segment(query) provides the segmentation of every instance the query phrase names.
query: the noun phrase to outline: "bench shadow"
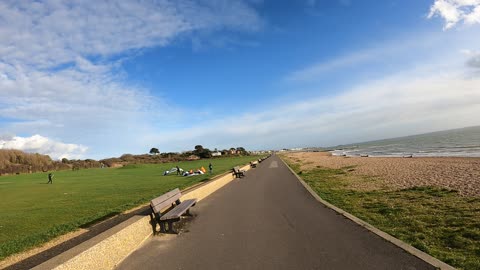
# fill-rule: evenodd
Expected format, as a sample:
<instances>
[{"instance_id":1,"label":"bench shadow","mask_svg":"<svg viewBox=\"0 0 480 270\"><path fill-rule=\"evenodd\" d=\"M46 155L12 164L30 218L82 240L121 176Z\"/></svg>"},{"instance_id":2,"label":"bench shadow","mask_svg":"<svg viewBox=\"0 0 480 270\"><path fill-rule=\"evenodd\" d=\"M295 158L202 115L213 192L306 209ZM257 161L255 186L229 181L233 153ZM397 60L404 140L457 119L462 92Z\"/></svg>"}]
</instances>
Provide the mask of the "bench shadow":
<instances>
[{"instance_id":1,"label":"bench shadow","mask_svg":"<svg viewBox=\"0 0 480 270\"><path fill-rule=\"evenodd\" d=\"M151 211L148 205L128 213L115 216L109 215L95 221L96 222L103 220L103 221L92 226L93 222L90 222L91 227L86 228L88 231L48 249L24 259L5 268L7 270L11 270L30 269L48 260L53 258L70 249L98 235L136 215L143 215L145 216L150 215ZM152 224L152 228L155 232L156 223ZM85 224L82 228L86 227L89 224Z\"/></svg>"}]
</instances>

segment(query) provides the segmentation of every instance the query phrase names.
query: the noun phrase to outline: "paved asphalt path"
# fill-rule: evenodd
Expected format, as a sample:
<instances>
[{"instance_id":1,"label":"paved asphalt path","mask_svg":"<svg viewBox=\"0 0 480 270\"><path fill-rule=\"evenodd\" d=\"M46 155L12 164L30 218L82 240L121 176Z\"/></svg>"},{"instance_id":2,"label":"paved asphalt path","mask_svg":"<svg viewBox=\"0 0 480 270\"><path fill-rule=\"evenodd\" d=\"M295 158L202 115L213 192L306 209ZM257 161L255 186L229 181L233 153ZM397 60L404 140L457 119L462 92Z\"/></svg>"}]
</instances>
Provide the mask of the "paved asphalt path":
<instances>
[{"instance_id":1,"label":"paved asphalt path","mask_svg":"<svg viewBox=\"0 0 480 270\"><path fill-rule=\"evenodd\" d=\"M185 224L184 232L179 235L155 236L118 265L118 269L299 269L435 269L429 265L322 205L308 193L277 156L273 156L262 162L258 167L247 172L245 178L237 179L198 203L192 210L196 216Z\"/></svg>"}]
</instances>

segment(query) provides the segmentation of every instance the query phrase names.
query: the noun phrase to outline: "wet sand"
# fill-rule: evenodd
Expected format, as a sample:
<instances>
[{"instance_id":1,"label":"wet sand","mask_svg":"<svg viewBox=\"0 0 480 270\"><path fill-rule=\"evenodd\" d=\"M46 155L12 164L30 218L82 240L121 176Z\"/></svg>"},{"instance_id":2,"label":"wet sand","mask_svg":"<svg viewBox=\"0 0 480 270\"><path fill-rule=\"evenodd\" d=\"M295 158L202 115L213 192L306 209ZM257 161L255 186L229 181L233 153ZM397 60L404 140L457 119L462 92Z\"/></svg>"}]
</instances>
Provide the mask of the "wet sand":
<instances>
[{"instance_id":1,"label":"wet sand","mask_svg":"<svg viewBox=\"0 0 480 270\"><path fill-rule=\"evenodd\" d=\"M347 157L333 156L329 153L323 152L292 152L285 155L295 160L301 160L303 169L310 169L318 166L335 169L354 166L350 173L356 175L374 177L378 180L372 188L381 186L393 189L400 189L423 186L432 186L456 190L463 196L480 196L480 158L437 157L390 158L376 157Z\"/></svg>"}]
</instances>

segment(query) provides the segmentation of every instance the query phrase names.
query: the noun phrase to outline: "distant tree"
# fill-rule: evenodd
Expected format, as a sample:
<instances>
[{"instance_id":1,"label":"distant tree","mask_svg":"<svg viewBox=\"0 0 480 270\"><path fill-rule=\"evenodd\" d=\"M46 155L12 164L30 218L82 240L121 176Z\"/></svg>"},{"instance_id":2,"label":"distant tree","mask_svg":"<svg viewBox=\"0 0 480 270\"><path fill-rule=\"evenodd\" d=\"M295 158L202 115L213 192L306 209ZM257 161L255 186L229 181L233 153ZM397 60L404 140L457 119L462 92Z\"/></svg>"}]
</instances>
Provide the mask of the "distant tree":
<instances>
[{"instance_id":1,"label":"distant tree","mask_svg":"<svg viewBox=\"0 0 480 270\"><path fill-rule=\"evenodd\" d=\"M69 160L66 158L62 158L61 162L65 164L69 163Z\"/></svg>"},{"instance_id":2,"label":"distant tree","mask_svg":"<svg viewBox=\"0 0 480 270\"><path fill-rule=\"evenodd\" d=\"M201 158L209 158L213 155L211 155L211 151L207 148L203 148L203 146L201 145L196 145L195 147L195 151L194 149L193 154Z\"/></svg>"},{"instance_id":3,"label":"distant tree","mask_svg":"<svg viewBox=\"0 0 480 270\"><path fill-rule=\"evenodd\" d=\"M199 156L200 154L201 153L202 153L204 149L202 145L197 145L194 147L195 151L194 149L193 154Z\"/></svg>"},{"instance_id":4,"label":"distant tree","mask_svg":"<svg viewBox=\"0 0 480 270\"><path fill-rule=\"evenodd\" d=\"M153 155L161 154L160 153L160 152L158 148L151 148L149 153Z\"/></svg>"},{"instance_id":5,"label":"distant tree","mask_svg":"<svg viewBox=\"0 0 480 270\"><path fill-rule=\"evenodd\" d=\"M208 148L204 148L201 152L198 153L198 156L201 158L211 158L212 156L211 152Z\"/></svg>"},{"instance_id":6,"label":"distant tree","mask_svg":"<svg viewBox=\"0 0 480 270\"><path fill-rule=\"evenodd\" d=\"M246 150L242 147L238 147L236 148L237 154L246 155L248 154Z\"/></svg>"}]
</instances>

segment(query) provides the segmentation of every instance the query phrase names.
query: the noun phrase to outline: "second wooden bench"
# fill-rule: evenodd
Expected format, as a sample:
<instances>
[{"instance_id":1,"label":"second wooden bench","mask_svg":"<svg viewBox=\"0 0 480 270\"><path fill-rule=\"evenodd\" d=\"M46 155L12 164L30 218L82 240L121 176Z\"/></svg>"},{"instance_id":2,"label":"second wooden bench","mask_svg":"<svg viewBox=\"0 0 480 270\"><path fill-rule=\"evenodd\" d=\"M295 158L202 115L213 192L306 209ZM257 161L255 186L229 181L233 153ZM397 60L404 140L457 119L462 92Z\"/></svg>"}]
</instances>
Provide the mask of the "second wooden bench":
<instances>
[{"instance_id":1,"label":"second wooden bench","mask_svg":"<svg viewBox=\"0 0 480 270\"><path fill-rule=\"evenodd\" d=\"M241 177L245 176L245 171L243 170L239 170L241 169L237 166L235 166L232 170L233 175L237 178L241 178Z\"/></svg>"},{"instance_id":2,"label":"second wooden bench","mask_svg":"<svg viewBox=\"0 0 480 270\"><path fill-rule=\"evenodd\" d=\"M179 221L182 215L190 215L189 209L195 205L198 199L191 199L181 202L180 199L182 195L179 189L177 188L160 196L150 201L150 207L152 210L154 217L156 221L160 226L160 232L165 233L167 232L167 224L168 226L168 233L178 233L174 230L173 223ZM165 211L163 210L169 208Z\"/></svg>"}]
</instances>

